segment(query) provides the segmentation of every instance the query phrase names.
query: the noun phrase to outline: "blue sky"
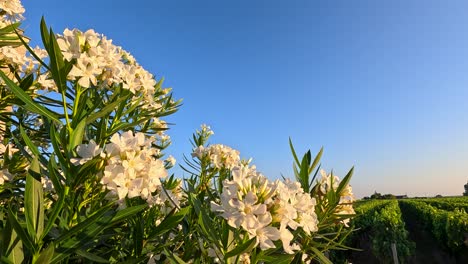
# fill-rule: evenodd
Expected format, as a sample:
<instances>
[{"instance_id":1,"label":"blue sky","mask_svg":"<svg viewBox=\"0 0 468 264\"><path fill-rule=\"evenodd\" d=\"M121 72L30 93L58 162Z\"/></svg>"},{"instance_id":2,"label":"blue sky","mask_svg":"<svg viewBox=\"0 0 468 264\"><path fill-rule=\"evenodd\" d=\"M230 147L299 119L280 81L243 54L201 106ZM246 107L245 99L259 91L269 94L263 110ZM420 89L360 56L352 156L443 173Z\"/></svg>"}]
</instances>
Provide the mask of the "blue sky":
<instances>
[{"instance_id":1,"label":"blue sky","mask_svg":"<svg viewBox=\"0 0 468 264\"><path fill-rule=\"evenodd\" d=\"M23 27L33 40L39 40L39 22L42 14L55 32L62 32L64 28L95 29L132 53L143 66L159 78L164 77L167 86L172 87L176 98L183 98L183 107L167 120L176 124L169 132L174 142L167 152L182 162L182 153L189 154L191 150L189 139L194 130L204 123L209 124L216 133L210 142L225 144L240 150L243 158L253 157L258 169L272 179L285 175L293 177L288 140L290 136L301 154L310 148L314 154L323 146L322 167L343 177L354 164L353 190L359 198L374 192L415 195L460 195L468 178L468 37L467 3L463 1L248 1L159 1L83 0L79 1L23 0L26 11Z\"/></svg>"}]
</instances>

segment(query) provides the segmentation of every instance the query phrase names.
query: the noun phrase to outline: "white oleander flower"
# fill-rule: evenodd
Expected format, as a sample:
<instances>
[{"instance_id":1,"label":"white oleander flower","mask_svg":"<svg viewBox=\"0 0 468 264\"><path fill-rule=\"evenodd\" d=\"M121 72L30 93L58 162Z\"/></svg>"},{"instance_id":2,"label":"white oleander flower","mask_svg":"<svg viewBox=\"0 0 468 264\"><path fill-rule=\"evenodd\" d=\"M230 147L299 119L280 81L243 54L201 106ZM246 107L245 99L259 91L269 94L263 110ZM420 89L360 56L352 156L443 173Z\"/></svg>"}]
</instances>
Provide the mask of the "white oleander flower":
<instances>
[{"instance_id":1,"label":"white oleander flower","mask_svg":"<svg viewBox=\"0 0 468 264\"><path fill-rule=\"evenodd\" d=\"M9 172L8 169L2 169L4 170L0 170L0 185L3 185L5 181L12 181L14 177L14 175Z\"/></svg>"},{"instance_id":2,"label":"white oleander flower","mask_svg":"<svg viewBox=\"0 0 468 264\"><path fill-rule=\"evenodd\" d=\"M143 99L141 107L147 109L157 109L162 106L155 97L156 89L156 81L153 75L140 66L129 53L125 51L119 46L114 45L111 40L107 39L104 35L97 33L93 30L83 32L77 29L65 29L62 35L57 35L57 41L65 59L69 61L76 58L76 62L73 67L68 76L69 80L78 82L82 87L87 88L93 87L97 89L106 89L112 92L112 85L119 85L133 93L136 101L143 97Z\"/></svg>"},{"instance_id":3,"label":"white oleander flower","mask_svg":"<svg viewBox=\"0 0 468 264\"><path fill-rule=\"evenodd\" d=\"M353 203L355 199L352 192L352 188L348 183L343 189L340 194L340 199L334 213L338 215L351 215L355 214L353 207ZM319 182L320 186L320 192L324 195L332 189L335 191L337 190L340 183L339 177L335 176L328 175L324 170L321 170L322 178ZM349 223L350 218L348 218L341 221L347 228Z\"/></svg>"},{"instance_id":4,"label":"white oleander flower","mask_svg":"<svg viewBox=\"0 0 468 264\"><path fill-rule=\"evenodd\" d=\"M205 156L208 156L211 164L215 168L219 169L224 168L231 169L239 165L240 161L239 151L233 149L227 146L220 144L215 144L207 147L199 146L193 150L192 156L201 159Z\"/></svg>"},{"instance_id":5,"label":"white oleander flower","mask_svg":"<svg viewBox=\"0 0 468 264\"><path fill-rule=\"evenodd\" d=\"M95 157L100 155L103 149L99 147L94 140L89 140L91 141L87 144L81 144L77 146L76 151L80 158L72 158L71 160L74 165L81 165L94 158Z\"/></svg>"},{"instance_id":6,"label":"white oleander flower","mask_svg":"<svg viewBox=\"0 0 468 264\"><path fill-rule=\"evenodd\" d=\"M10 19L15 18L22 19L24 18L22 14L26 11L25 10L21 3L21 1L17 0L0 0L0 11L4 11L9 20Z\"/></svg>"},{"instance_id":7,"label":"white oleander flower","mask_svg":"<svg viewBox=\"0 0 468 264\"><path fill-rule=\"evenodd\" d=\"M151 146L154 139L146 138L143 133L138 133L134 134L130 131L120 134L116 134L111 137L110 143L107 144L104 151L107 162L101 182L107 189L121 201L126 197L131 198L136 197L140 197L145 200L151 205L165 204L166 198L161 197L162 193L161 179L167 177L167 173L163 161L155 158L154 155L159 152Z\"/></svg>"}]
</instances>

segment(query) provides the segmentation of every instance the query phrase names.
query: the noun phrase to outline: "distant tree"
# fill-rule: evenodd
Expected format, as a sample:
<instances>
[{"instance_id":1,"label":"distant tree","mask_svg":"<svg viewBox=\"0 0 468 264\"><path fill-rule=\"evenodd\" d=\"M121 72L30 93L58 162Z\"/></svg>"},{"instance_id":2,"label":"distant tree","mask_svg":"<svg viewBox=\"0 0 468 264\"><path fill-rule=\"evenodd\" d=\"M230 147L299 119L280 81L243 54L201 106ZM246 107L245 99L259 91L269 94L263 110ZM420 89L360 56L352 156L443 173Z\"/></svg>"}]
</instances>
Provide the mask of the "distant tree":
<instances>
[{"instance_id":1,"label":"distant tree","mask_svg":"<svg viewBox=\"0 0 468 264\"><path fill-rule=\"evenodd\" d=\"M379 192L378 194L375 190L374 195L373 193L370 197L370 199L381 199L382 197L382 196Z\"/></svg>"},{"instance_id":2,"label":"distant tree","mask_svg":"<svg viewBox=\"0 0 468 264\"><path fill-rule=\"evenodd\" d=\"M364 199L362 200L367 200L372 199L368 196L366 196L362 198Z\"/></svg>"},{"instance_id":3,"label":"distant tree","mask_svg":"<svg viewBox=\"0 0 468 264\"><path fill-rule=\"evenodd\" d=\"M395 195L391 194L385 194L380 198L383 199L396 199Z\"/></svg>"},{"instance_id":4,"label":"distant tree","mask_svg":"<svg viewBox=\"0 0 468 264\"><path fill-rule=\"evenodd\" d=\"M464 185L465 191L463 194L464 196L468 196L468 181L467 184Z\"/></svg>"},{"instance_id":5,"label":"distant tree","mask_svg":"<svg viewBox=\"0 0 468 264\"><path fill-rule=\"evenodd\" d=\"M434 197L436 198L442 198L443 196L439 194Z\"/></svg>"}]
</instances>

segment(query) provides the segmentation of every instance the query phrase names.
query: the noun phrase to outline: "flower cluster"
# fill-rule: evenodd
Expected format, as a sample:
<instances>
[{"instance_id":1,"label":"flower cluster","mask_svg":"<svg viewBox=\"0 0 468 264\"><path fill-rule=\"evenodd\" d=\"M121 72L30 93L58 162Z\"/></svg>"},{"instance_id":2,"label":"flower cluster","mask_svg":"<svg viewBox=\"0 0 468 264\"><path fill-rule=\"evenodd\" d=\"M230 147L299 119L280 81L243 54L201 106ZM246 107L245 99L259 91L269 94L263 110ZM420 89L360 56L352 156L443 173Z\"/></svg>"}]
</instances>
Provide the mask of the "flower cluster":
<instances>
[{"instance_id":1,"label":"flower cluster","mask_svg":"<svg viewBox=\"0 0 468 264\"><path fill-rule=\"evenodd\" d=\"M76 81L81 86L85 88L94 87L102 88L109 87L113 85L122 85L123 88L129 90L136 96L145 98L145 107L156 109L161 107L160 103L155 102L154 97L156 81L152 75L136 62L134 58L126 51L119 46L114 45L111 40L91 29L85 32L75 29L71 30L65 29L62 35L57 35L57 41L65 59L69 61L75 60L75 62L68 76L69 80Z\"/></svg>"},{"instance_id":2,"label":"flower cluster","mask_svg":"<svg viewBox=\"0 0 468 264\"><path fill-rule=\"evenodd\" d=\"M335 214L340 215L351 215L355 214L353 207L353 201L355 200L354 195L352 192L352 188L348 183L342 190L340 194L340 199L338 204L335 210ZM325 195L332 190L337 191L339 184L340 186L340 181L339 177L331 174L327 174L324 170L320 170L322 177L319 182L319 187L321 195ZM348 218L342 221L345 226L349 226L348 225L350 218Z\"/></svg>"},{"instance_id":3,"label":"flower cluster","mask_svg":"<svg viewBox=\"0 0 468 264\"><path fill-rule=\"evenodd\" d=\"M202 146L198 146L197 148L193 150L192 156L200 159L200 160L207 156L209 160L212 167L219 169L224 168L231 169L238 165L240 161L240 155L239 151L233 149L227 146L220 144L215 144L207 147Z\"/></svg>"},{"instance_id":4,"label":"flower cluster","mask_svg":"<svg viewBox=\"0 0 468 264\"><path fill-rule=\"evenodd\" d=\"M143 133L136 133L134 136L132 131L128 131L120 135L116 134L111 138L110 143L106 145L106 152L108 159L101 182L112 194L116 194L121 201L127 196L131 198L139 196L143 199L147 200L149 204L153 205L158 201L157 197L153 197L153 193L161 190L161 178L165 178L167 174L163 161L153 157L158 154L159 150L151 147L153 140L146 138Z\"/></svg>"},{"instance_id":5,"label":"flower cluster","mask_svg":"<svg viewBox=\"0 0 468 264\"><path fill-rule=\"evenodd\" d=\"M91 160L95 157L107 159L101 182L110 192L110 196L117 196L121 203L126 198L140 197L145 200L151 205L162 204L168 199L177 200L177 196L169 190L160 196L162 192L162 188L160 179L167 177L167 172L163 161L154 157L160 155L159 149L151 147L155 139L145 137L144 133L137 133L134 135L132 131L128 131L121 134L114 134L103 150L92 140L87 144L81 144L75 149L79 157L71 160L76 165L81 165Z\"/></svg>"},{"instance_id":6,"label":"flower cluster","mask_svg":"<svg viewBox=\"0 0 468 264\"><path fill-rule=\"evenodd\" d=\"M224 180L220 203L212 203L212 211L222 212L221 216L226 219L229 225L236 228L241 228L247 231L249 238L256 238L257 244L262 249L275 248L274 241L281 240L284 252L291 254L300 249L299 245L292 243L294 237L290 230L295 230L299 227L303 229L307 234L317 231L317 225L318 221L314 211L315 201L309 194L304 192L299 183L288 180L282 181L277 180L273 182L268 179L256 170L254 166L239 165L232 169L232 180Z\"/></svg>"},{"instance_id":7,"label":"flower cluster","mask_svg":"<svg viewBox=\"0 0 468 264\"><path fill-rule=\"evenodd\" d=\"M14 22L14 20L19 19L23 19L23 13L26 11L19 0L0 0L0 12L1 20L4 24L4 21L9 22ZM5 25L0 25L2 27Z\"/></svg>"}]
</instances>

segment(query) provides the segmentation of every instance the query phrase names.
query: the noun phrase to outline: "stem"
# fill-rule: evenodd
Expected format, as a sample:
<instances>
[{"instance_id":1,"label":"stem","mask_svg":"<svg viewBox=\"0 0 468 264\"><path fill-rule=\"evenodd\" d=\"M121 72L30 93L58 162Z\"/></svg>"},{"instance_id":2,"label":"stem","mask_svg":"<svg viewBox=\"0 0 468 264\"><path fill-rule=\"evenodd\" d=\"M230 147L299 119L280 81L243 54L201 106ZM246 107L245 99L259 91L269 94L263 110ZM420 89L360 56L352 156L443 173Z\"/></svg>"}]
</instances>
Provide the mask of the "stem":
<instances>
[{"instance_id":1,"label":"stem","mask_svg":"<svg viewBox=\"0 0 468 264\"><path fill-rule=\"evenodd\" d=\"M62 102L64 110L65 120L66 118L66 125L69 132L70 134L73 131L71 127L69 118L68 113L67 105L64 91L62 91L61 94L62 98Z\"/></svg>"}]
</instances>

